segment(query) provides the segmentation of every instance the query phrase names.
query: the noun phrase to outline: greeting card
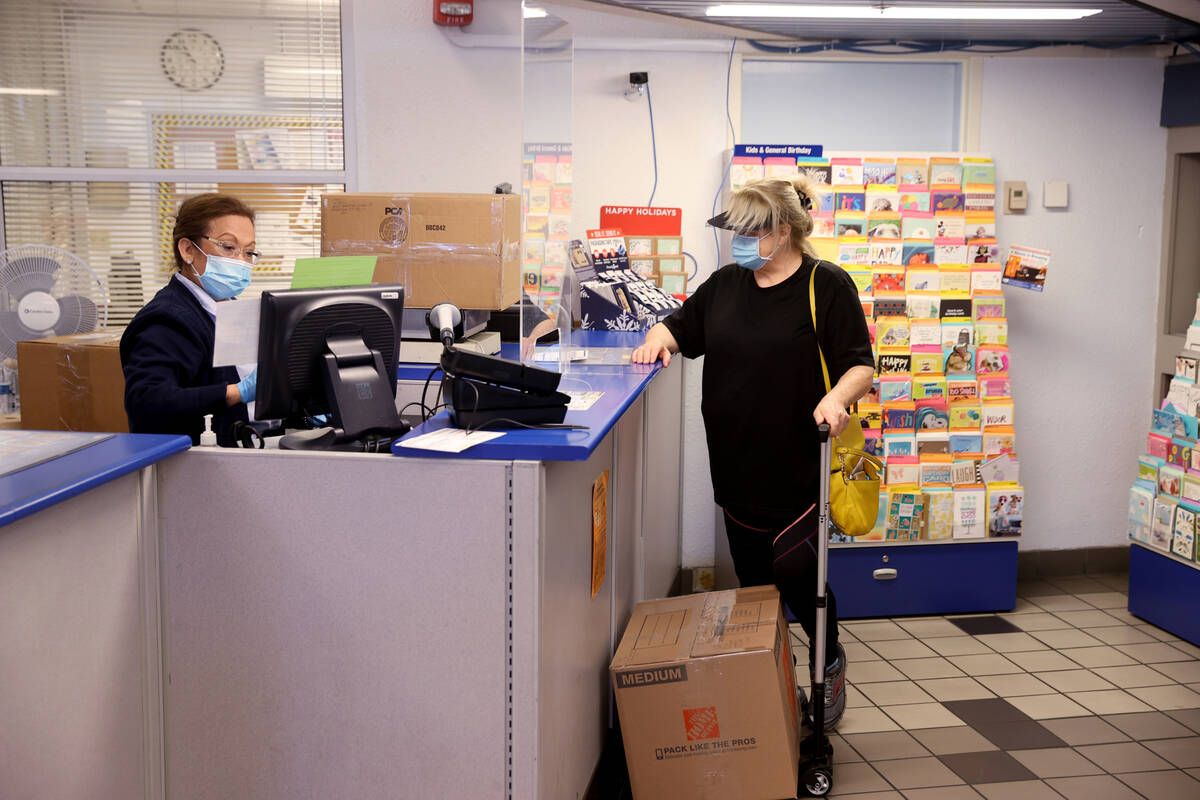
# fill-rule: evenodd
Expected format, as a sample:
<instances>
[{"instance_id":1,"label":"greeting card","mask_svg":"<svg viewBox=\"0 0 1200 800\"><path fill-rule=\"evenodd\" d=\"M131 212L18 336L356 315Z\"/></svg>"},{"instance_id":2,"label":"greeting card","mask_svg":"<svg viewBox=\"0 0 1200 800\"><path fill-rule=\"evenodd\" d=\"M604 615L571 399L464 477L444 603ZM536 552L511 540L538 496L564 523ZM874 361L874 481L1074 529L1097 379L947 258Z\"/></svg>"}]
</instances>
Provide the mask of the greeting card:
<instances>
[{"instance_id":1,"label":"greeting card","mask_svg":"<svg viewBox=\"0 0 1200 800\"><path fill-rule=\"evenodd\" d=\"M915 374L912 379L912 392L914 400L933 399L947 399L947 381L942 375L930 376Z\"/></svg>"},{"instance_id":2,"label":"greeting card","mask_svg":"<svg viewBox=\"0 0 1200 800\"><path fill-rule=\"evenodd\" d=\"M902 236L905 241L917 240L921 241L932 242L935 231L933 214L929 212L921 212L911 211L905 213L902 219Z\"/></svg>"},{"instance_id":3,"label":"greeting card","mask_svg":"<svg viewBox=\"0 0 1200 800\"><path fill-rule=\"evenodd\" d=\"M934 263L934 247L932 243L913 243L905 242L903 245L902 258L904 265L909 266Z\"/></svg>"},{"instance_id":4,"label":"greeting card","mask_svg":"<svg viewBox=\"0 0 1200 800\"><path fill-rule=\"evenodd\" d=\"M1004 345L990 345L979 347L977 351L976 371L980 378L999 373L1007 373L1009 368L1009 360L1008 347Z\"/></svg>"},{"instance_id":5,"label":"greeting card","mask_svg":"<svg viewBox=\"0 0 1200 800\"><path fill-rule=\"evenodd\" d=\"M929 166L927 161L923 159L907 158L899 158L896 165L897 181L900 186L918 190L927 190L928 184Z\"/></svg>"},{"instance_id":6,"label":"greeting card","mask_svg":"<svg viewBox=\"0 0 1200 800\"><path fill-rule=\"evenodd\" d=\"M831 160L832 174L832 183L835 187L842 186L864 186L862 160L855 158L835 158Z\"/></svg>"}]
</instances>

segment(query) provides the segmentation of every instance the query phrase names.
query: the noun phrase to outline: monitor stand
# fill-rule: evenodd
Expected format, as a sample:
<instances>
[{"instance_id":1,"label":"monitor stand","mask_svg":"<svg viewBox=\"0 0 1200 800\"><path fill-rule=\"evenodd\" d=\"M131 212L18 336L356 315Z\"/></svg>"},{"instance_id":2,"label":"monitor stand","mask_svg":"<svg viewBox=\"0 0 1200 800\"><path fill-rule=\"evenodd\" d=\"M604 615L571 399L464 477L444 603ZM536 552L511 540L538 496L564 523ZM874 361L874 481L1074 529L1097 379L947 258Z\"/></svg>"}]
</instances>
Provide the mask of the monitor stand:
<instances>
[{"instance_id":1,"label":"monitor stand","mask_svg":"<svg viewBox=\"0 0 1200 800\"><path fill-rule=\"evenodd\" d=\"M309 430L294 431L280 437L279 450L326 451L391 454L391 444L403 434L398 434L376 438L352 440L339 440L336 429L328 427Z\"/></svg>"},{"instance_id":2,"label":"monitor stand","mask_svg":"<svg viewBox=\"0 0 1200 800\"><path fill-rule=\"evenodd\" d=\"M280 443L280 449L341 450L374 452L377 446L384 447L382 440L392 441L412 429L400 417L395 404L395 377L389 383L381 353L368 347L360 334L351 332L330 332L326 339L327 352L323 355L325 394L332 417L333 426L285 435Z\"/></svg>"}]
</instances>

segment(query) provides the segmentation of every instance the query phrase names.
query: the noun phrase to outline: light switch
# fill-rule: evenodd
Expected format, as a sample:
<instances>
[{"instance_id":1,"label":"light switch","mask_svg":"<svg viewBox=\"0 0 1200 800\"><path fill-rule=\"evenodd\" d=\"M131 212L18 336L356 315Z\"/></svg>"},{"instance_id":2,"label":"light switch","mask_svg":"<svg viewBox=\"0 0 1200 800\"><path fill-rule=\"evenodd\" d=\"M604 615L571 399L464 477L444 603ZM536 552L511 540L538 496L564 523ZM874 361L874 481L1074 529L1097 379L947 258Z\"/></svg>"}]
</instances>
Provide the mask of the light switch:
<instances>
[{"instance_id":1,"label":"light switch","mask_svg":"<svg viewBox=\"0 0 1200 800\"><path fill-rule=\"evenodd\" d=\"M1047 208L1068 208L1069 186L1068 181L1062 180L1049 180L1044 182L1043 199L1043 206Z\"/></svg>"}]
</instances>

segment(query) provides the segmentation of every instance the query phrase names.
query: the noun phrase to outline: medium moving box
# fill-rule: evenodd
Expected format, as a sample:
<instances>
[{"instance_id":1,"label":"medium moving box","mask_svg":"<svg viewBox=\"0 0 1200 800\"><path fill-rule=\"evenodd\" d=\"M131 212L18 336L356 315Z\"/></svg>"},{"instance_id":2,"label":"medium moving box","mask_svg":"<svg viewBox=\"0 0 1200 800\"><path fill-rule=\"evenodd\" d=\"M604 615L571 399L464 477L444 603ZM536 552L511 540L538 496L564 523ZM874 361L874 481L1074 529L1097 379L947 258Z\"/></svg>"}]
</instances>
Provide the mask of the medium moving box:
<instances>
[{"instance_id":1,"label":"medium moving box","mask_svg":"<svg viewBox=\"0 0 1200 800\"><path fill-rule=\"evenodd\" d=\"M798 783L799 719L794 668L787 627L776 588L763 586L643 602L637 606L610 666L634 800L669 800L709 798L716 800L774 800L795 797Z\"/></svg>"},{"instance_id":2,"label":"medium moving box","mask_svg":"<svg viewBox=\"0 0 1200 800\"><path fill-rule=\"evenodd\" d=\"M507 194L330 193L323 196L321 256L377 255L374 283L402 283L405 287L405 307L428 308L442 302L451 302L463 309L500 310L519 302L521 294L520 196Z\"/></svg>"},{"instance_id":3,"label":"medium moving box","mask_svg":"<svg viewBox=\"0 0 1200 800\"><path fill-rule=\"evenodd\" d=\"M126 433L130 430L124 407L124 380L119 349L121 331L109 331L18 342L17 346L22 429L31 430L51 430Z\"/></svg>"}]
</instances>

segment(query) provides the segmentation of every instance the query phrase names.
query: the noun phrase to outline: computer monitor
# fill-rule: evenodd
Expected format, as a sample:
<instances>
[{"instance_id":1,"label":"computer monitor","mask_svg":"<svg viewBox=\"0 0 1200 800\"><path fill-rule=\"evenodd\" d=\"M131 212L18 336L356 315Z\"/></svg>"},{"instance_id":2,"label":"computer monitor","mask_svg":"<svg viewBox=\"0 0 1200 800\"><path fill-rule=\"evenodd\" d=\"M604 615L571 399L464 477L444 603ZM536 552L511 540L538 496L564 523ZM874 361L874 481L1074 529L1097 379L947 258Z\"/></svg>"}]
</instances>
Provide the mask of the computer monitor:
<instances>
[{"instance_id":1,"label":"computer monitor","mask_svg":"<svg viewBox=\"0 0 1200 800\"><path fill-rule=\"evenodd\" d=\"M351 441L374 435L400 435L409 429L401 420L395 405L397 366L402 326L404 286L380 284L356 287L263 292L261 301L256 419L282 419L288 427L305 427L303 422L317 415L330 415L336 441Z\"/></svg>"}]
</instances>

